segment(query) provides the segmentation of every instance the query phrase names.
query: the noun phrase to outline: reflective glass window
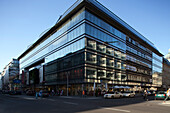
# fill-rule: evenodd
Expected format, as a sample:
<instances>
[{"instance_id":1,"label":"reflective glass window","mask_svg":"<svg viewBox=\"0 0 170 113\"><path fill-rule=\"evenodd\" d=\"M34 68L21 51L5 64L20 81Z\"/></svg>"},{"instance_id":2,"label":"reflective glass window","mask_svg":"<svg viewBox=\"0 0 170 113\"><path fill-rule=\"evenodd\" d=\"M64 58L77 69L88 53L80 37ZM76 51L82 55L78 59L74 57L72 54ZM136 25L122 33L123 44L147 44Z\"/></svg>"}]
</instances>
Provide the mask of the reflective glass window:
<instances>
[{"instance_id":1,"label":"reflective glass window","mask_svg":"<svg viewBox=\"0 0 170 113\"><path fill-rule=\"evenodd\" d=\"M87 78L93 79L96 78L97 72L97 70L92 68L87 68L86 70L86 74Z\"/></svg>"},{"instance_id":2,"label":"reflective glass window","mask_svg":"<svg viewBox=\"0 0 170 113\"><path fill-rule=\"evenodd\" d=\"M98 26L99 26L111 33L120 38L124 40L126 40L126 35L113 27L113 26L110 25L105 22L92 14L87 11L86 12L86 19L90 21Z\"/></svg>"}]
</instances>

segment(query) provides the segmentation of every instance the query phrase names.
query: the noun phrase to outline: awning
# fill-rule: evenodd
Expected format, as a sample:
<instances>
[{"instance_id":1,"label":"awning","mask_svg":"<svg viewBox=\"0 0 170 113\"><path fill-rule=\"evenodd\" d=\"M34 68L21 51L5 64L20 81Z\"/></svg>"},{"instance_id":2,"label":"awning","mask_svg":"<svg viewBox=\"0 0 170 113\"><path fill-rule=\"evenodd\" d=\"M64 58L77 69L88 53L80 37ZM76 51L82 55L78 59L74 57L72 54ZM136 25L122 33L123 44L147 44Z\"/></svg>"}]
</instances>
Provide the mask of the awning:
<instances>
[{"instance_id":1,"label":"awning","mask_svg":"<svg viewBox=\"0 0 170 113\"><path fill-rule=\"evenodd\" d=\"M130 89L132 87L126 86L113 86L114 89Z\"/></svg>"},{"instance_id":2,"label":"awning","mask_svg":"<svg viewBox=\"0 0 170 113\"><path fill-rule=\"evenodd\" d=\"M130 89L132 87L127 86L123 87L126 89Z\"/></svg>"},{"instance_id":3,"label":"awning","mask_svg":"<svg viewBox=\"0 0 170 113\"><path fill-rule=\"evenodd\" d=\"M116 89L121 88L119 86L115 86L112 88Z\"/></svg>"}]
</instances>

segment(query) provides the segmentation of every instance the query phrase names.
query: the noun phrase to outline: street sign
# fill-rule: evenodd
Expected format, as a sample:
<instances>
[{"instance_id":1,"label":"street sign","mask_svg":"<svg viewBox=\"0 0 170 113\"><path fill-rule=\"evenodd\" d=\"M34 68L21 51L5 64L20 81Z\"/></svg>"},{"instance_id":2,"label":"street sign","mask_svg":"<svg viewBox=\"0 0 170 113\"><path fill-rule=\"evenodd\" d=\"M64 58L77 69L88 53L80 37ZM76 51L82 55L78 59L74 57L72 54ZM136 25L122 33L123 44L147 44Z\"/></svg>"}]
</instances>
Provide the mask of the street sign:
<instances>
[{"instance_id":1,"label":"street sign","mask_svg":"<svg viewBox=\"0 0 170 113\"><path fill-rule=\"evenodd\" d=\"M21 80L17 79L15 79L14 78L13 83L21 83Z\"/></svg>"}]
</instances>

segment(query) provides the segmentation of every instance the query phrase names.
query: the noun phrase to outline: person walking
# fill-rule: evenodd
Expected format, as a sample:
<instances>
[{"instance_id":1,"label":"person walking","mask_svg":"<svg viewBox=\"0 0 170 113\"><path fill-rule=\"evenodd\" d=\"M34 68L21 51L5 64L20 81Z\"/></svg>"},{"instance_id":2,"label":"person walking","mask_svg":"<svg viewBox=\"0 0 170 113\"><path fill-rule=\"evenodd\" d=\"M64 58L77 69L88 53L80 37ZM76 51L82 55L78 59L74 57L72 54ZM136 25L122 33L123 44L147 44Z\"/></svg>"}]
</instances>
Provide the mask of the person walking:
<instances>
[{"instance_id":1,"label":"person walking","mask_svg":"<svg viewBox=\"0 0 170 113\"><path fill-rule=\"evenodd\" d=\"M40 90L39 95L41 98L42 100L42 90Z\"/></svg>"},{"instance_id":2,"label":"person walking","mask_svg":"<svg viewBox=\"0 0 170 113\"><path fill-rule=\"evenodd\" d=\"M54 96L55 95L55 91L53 90L52 89L51 95Z\"/></svg>"},{"instance_id":3,"label":"person walking","mask_svg":"<svg viewBox=\"0 0 170 113\"><path fill-rule=\"evenodd\" d=\"M83 89L82 96L83 97L85 97L85 91Z\"/></svg>"},{"instance_id":4,"label":"person walking","mask_svg":"<svg viewBox=\"0 0 170 113\"><path fill-rule=\"evenodd\" d=\"M147 90L144 90L144 95L143 93L144 99L145 100L147 100L148 102L147 95Z\"/></svg>"},{"instance_id":5,"label":"person walking","mask_svg":"<svg viewBox=\"0 0 170 113\"><path fill-rule=\"evenodd\" d=\"M38 99L38 92L36 90L36 99Z\"/></svg>"},{"instance_id":6,"label":"person walking","mask_svg":"<svg viewBox=\"0 0 170 113\"><path fill-rule=\"evenodd\" d=\"M170 99L170 88L169 88L166 93L166 98L164 100L164 104L169 97Z\"/></svg>"}]
</instances>

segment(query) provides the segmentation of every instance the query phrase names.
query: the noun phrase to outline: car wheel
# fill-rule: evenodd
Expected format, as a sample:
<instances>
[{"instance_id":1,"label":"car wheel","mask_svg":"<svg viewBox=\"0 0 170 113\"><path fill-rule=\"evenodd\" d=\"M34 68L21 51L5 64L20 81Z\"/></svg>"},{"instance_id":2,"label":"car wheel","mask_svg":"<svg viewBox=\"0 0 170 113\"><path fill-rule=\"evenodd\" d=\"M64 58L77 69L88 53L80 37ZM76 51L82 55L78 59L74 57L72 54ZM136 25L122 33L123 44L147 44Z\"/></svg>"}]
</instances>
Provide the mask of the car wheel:
<instances>
[{"instance_id":1,"label":"car wheel","mask_svg":"<svg viewBox=\"0 0 170 113\"><path fill-rule=\"evenodd\" d=\"M111 96L112 100L114 97L115 96Z\"/></svg>"}]
</instances>

